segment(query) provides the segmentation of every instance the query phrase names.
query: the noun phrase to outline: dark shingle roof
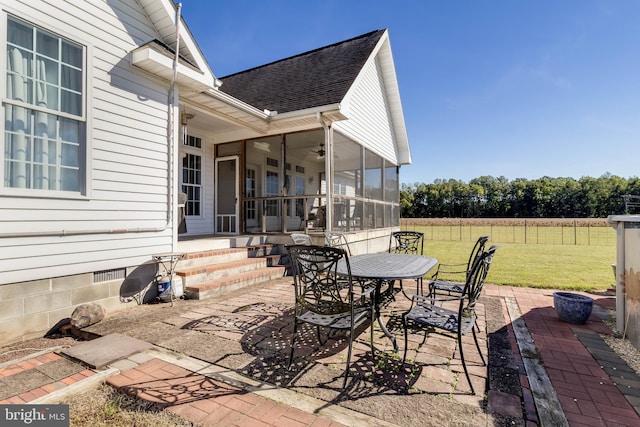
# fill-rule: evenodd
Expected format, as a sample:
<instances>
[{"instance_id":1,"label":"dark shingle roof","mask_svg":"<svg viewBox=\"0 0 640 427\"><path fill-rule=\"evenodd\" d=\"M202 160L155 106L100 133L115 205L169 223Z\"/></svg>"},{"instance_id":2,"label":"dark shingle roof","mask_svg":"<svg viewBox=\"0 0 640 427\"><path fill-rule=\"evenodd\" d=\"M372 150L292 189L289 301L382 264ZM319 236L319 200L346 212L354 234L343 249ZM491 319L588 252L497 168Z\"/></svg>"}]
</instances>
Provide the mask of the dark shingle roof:
<instances>
[{"instance_id":1,"label":"dark shingle roof","mask_svg":"<svg viewBox=\"0 0 640 427\"><path fill-rule=\"evenodd\" d=\"M385 30L377 30L372 32L341 42L221 78L223 83L220 89L224 92L261 110L265 109L282 113L337 103L341 102L378 42Z\"/></svg>"}]
</instances>

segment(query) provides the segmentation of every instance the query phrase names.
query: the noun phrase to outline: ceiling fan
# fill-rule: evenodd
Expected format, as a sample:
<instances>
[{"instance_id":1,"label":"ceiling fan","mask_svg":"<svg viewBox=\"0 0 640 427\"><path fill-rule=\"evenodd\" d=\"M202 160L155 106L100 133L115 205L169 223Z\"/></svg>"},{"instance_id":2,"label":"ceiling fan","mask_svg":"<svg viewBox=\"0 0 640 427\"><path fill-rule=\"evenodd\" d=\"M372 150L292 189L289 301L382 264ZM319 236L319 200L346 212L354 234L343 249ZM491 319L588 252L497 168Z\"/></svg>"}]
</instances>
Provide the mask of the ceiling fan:
<instances>
[{"instance_id":1,"label":"ceiling fan","mask_svg":"<svg viewBox=\"0 0 640 427\"><path fill-rule=\"evenodd\" d=\"M321 145L320 143L319 149L315 151L312 150L312 152L316 153L319 159L325 156L324 143L322 143Z\"/></svg>"}]
</instances>

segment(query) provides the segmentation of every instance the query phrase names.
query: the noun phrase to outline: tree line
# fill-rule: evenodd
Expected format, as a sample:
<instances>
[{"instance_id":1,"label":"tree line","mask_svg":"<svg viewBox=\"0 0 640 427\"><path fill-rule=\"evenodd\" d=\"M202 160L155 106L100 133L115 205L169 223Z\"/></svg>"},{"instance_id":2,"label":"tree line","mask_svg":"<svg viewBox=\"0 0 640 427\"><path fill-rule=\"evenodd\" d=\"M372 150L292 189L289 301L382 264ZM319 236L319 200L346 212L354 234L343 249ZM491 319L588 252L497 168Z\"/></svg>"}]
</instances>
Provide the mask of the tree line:
<instances>
[{"instance_id":1,"label":"tree line","mask_svg":"<svg viewBox=\"0 0 640 427\"><path fill-rule=\"evenodd\" d=\"M416 183L412 185L402 184L400 193L401 215L405 218L544 218L604 218L609 215L626 213L623 195L640 195L640 178L634 177L626 179L608 173L598 178L584 177L579 179L543 177L533 180L518 178L510 181L503 177L484 176L473 179L467 183L459 180L451 179L447 180L439 179L430 184Z\"/></svg>"}]
</instances>

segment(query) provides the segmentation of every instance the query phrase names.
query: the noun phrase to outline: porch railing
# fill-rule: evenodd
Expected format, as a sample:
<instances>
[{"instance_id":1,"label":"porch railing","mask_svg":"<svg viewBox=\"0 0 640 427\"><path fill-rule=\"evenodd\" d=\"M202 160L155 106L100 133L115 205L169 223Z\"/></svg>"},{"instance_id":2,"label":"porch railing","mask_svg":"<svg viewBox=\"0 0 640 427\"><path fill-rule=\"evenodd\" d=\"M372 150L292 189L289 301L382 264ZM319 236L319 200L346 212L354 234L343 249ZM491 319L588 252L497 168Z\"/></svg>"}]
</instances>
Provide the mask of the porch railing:
<instances>
[{"instance_id":1,"label":"porch railing","mask_svg":"<svg viewBox=\"0 0 640 427\"><path fill-rule=\"evenodd\" d=\"M325 194L306 194L304 195L257 197L244 199L243 211L245 216L246 231L267 232L282 232L318 229L323 231L327 228L325 212L326 206L326 199ZM346 232L360 230L399 226L399 204L342 195L334 195L333 204L332 229Z\"/></svg>"},{"instance_id":2,"label":"porch railing","mask_svg":"<svg viewBox=\"0 0 640 427\"><path fill-rule=\"evenodd\" d=\"M324 194L280 196L245 198L243 209L245 217L246 231L256 229L263 233L269 232L308 231L313 228L324 229L326 225L324 214L326 199Z\"/></svg>"}]
</instances>

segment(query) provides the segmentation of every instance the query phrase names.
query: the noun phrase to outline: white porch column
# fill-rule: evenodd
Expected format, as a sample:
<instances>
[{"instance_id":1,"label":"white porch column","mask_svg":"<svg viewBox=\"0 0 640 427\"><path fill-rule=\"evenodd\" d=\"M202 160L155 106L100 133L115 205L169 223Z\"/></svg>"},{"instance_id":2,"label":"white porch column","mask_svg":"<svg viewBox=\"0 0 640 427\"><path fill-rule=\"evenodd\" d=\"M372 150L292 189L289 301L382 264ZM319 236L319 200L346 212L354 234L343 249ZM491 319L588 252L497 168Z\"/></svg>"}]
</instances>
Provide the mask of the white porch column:
<instances>
[{"instance_id":1,"label":"white porch column","mask_svg":"<svg viewBox=\"0 0 640 427\"><path fill-rule=\"evenodd\" d=\"M333 128L329 122L329 124L325 123L321 113L319 113L319 118L324 130L324 138L326 150L325 157L325 171L326 193L325 227L327 231L332 231L333 203Z\"/></svg>"}]
</instances>

